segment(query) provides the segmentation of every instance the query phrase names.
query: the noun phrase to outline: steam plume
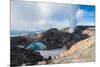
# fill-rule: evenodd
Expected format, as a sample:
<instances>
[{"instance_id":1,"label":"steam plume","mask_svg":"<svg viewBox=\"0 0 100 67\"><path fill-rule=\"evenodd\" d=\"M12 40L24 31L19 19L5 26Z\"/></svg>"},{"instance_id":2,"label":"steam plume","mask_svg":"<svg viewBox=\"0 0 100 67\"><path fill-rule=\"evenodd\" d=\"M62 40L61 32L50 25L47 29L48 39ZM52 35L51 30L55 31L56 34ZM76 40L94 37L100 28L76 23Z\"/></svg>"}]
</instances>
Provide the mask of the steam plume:
<instances>
[{"instance_id":1,"label":"steam plume","mask_svg":"<svg viewBox=\"0 0 100 67\"><path fill-rule=\"evenodd\" d=\"M62 11L62 14L66 15L66 19L67 17L69 21L70 30L69 31L70 33L74 32L75 27L76 29L77 21L76 14L79 8L80 7L76 5L66 4L59 4L45 3L39 3L38 5L42 14L43 14L42 17L43 15L42 20L44 20L44 22L45 22L49 21L45 18L51 17L49 16L56 13L61 13Z\"/></svg>"},{"instance_id":2,"label":"steam plume","mask_svg":"<svg viewBox=\"0 0 100 67\"><path fill-rule=\"evenodd\" d=\"M69 16L69 21L70 27L69 32L72 33L73 33L77 25L77 20L75 15L74 15L70 17Z\"/></svg>"}]
</instances>

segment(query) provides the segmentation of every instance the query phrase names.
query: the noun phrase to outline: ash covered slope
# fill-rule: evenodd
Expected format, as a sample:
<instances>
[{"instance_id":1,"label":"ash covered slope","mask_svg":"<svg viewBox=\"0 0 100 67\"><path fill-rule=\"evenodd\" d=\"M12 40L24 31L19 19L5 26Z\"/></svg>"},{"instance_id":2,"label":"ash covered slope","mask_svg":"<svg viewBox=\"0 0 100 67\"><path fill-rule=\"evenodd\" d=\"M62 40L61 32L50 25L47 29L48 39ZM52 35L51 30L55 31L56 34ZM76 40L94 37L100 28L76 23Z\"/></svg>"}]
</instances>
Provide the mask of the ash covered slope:
<instances>
[{"instance_id":1,"label":"ash covered slope","mask_svg":"<svg viewBox=\"0 0 100 67\"><path fill-rule=\"evenodd\" d=\"M83 32L81 33L86 34L89 36L89 37L80 41L79 40L76 44L75 42L74 44L70 49L65 51L59 55L57 59L54 59L50 61L50 64L67 63L75 63L80 62L78 63L83 62L94 62L95 60L95 27L93 26L86 26L88 27L83 27L86 28L85 30L82 30L83 28L80 30ZM68 31L68 27L67 29L64 29L64 31Z\"/></svg>"}]
</instances>

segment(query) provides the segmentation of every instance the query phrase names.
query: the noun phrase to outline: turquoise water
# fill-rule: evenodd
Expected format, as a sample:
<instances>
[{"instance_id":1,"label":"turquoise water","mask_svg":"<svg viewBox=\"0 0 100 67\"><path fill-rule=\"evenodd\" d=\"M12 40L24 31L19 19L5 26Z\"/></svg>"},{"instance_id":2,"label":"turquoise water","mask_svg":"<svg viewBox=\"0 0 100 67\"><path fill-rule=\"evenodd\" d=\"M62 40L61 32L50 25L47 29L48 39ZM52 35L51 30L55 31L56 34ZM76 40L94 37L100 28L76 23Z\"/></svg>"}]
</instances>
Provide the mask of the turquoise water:
<instances>
[{"instance_id":1,"label":"turquoise water","mask_svg":"<svg viewBox=\"0 0 100 67\"><path fill-rule=\"evenodd\" d=\"M27 48L27 49L40 50L46 49L45 43L44 45L42 42L34 42L30 44Z\"/></svg>"}]
</instances>

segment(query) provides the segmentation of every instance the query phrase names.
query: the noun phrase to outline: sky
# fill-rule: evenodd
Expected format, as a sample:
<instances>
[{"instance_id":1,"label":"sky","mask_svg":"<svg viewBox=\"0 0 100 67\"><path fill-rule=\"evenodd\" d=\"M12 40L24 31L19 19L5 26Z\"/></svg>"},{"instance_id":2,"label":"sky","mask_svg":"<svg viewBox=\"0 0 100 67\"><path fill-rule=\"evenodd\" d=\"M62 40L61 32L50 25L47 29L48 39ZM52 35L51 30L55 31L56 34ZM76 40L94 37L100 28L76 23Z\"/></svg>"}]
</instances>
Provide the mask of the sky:
<instances>
[{"instance_id":1,"label":"sky","mask_svg":"<svg viewBox=\"0 0 100 67\"><path fill-rule=\"evenodd\" d=\"M70 15L75 15L77 19L77 21L76 25L93 25L94 27L95 23L95 6L91 5L82 5L68 4L52 3L45 3L33 2L17 1L11 1L11 31L15 31L13 30L20 31L39 31L46 30L50 28L56 28L60 29L68 27L70 25L70 21L68 19Z\"/></svg>"}]
</instances>

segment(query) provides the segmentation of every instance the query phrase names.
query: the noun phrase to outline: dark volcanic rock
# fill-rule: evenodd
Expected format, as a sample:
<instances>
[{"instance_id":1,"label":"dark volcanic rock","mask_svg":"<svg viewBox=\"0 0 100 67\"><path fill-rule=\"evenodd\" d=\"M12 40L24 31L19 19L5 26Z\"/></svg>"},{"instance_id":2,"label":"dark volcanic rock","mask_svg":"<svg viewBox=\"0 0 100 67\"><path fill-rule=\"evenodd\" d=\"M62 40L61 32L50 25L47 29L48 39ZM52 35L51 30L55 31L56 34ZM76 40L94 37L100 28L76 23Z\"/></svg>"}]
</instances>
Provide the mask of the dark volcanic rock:
<instances>
[{"instance_id":1,"label":"dark volcanic rock","mask_svg":"<svg viewBox=\"0 0 100 67\"><path fill-rule=\"evenodd\" d=\"M77 26L77 27L73 33L72 32L70 38L66 44L67 49L69 49L73 46L72 45L80 41L89 37L87 34L85 34L81 33L89 27L90 26Z\"/></svg>"},{"instance_id":2,"label":"dark volcanic rock","mask_svg":"<svg viewBox=\"0 0 100 67\"><path fill-rule=\"evenodd\" d=\"M83 28L79 27L77 28L76 28L75 32L71 33L66 32L57 30L56 28L52 28L48 30L44 33L43 39L41 40L45 45L46 43L47 49L51 49L62 48L65 44L67 48L67 49L71 48L72 45L79 41L84 39L88 37L88 35L84 34L83 35L81 29L84 30L85 28L86 27L81 27Z\"/></svg>"},{"instance_id":3,"label":"dark volcanic rock","mask_svg":"<svg viewBox=\"0 0 100 67\"><path fill-rule=\"evenodd\" d=\"M71 34L69 33L64 32L60 31L55 28L51 28L53 29L50 29L47 31L45 33L42 40L41 41L45 44L46 44L47 49L51 49L62 48L66 42L70 39Z\"/></svg>"},{"instance_id":4,"label":"dark volcanic rock","mask_svg":"<svg viewBox=\"0 0 100 67\"><path fill-rule=\"evenodd\" d=\"M71 34L70 38L66 44L67 49L69 49L73 46L72 45L80 41L89 37L88 35L84 34L83 35L80 31L80 34L79 32L75 32Z\"/></svg>"},{"instance_id":5,"label":"dark volcanic rock","mask_svg":"<svg viewBox=\"0 0 100 67\"><path fill-rule=\"evenodd\" d=\"M40 55L40 53L29 49L27 49L16 47L11 47L11 60L10 58L11 63L11 67L17 66L21 66L23 64L29 65L33 65L38 64L36 63L43 60L43 56Z\"/></svg>"},{"instance_id":6,"label":"dark volcanic rock","mask_svg":"<svg viewBox=\"0 0 100 67\"><path fill-rule=\"evenodd\" d=\"M32 41L27 38L22 36L17 36L19 37L11 37L11 41L10 39L11 45L19 45L26 46L31 43L31 42Z\"/></svg>"}]
</instances>

